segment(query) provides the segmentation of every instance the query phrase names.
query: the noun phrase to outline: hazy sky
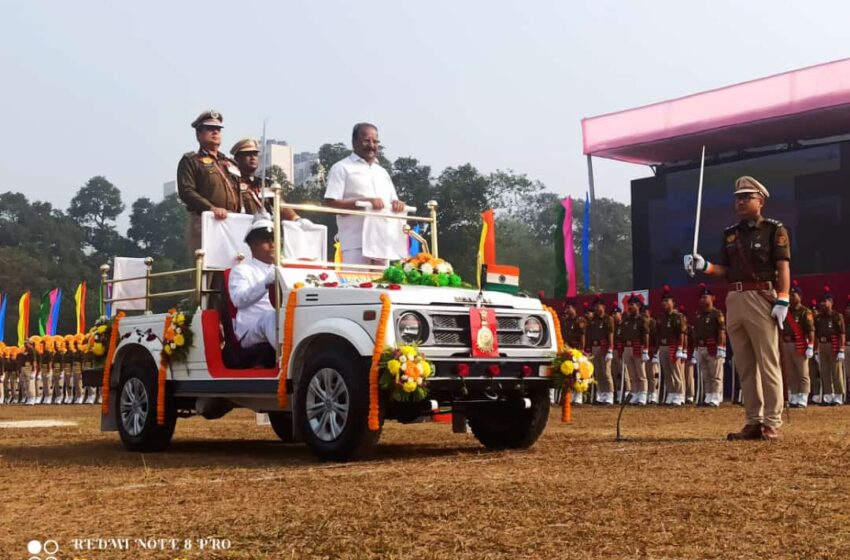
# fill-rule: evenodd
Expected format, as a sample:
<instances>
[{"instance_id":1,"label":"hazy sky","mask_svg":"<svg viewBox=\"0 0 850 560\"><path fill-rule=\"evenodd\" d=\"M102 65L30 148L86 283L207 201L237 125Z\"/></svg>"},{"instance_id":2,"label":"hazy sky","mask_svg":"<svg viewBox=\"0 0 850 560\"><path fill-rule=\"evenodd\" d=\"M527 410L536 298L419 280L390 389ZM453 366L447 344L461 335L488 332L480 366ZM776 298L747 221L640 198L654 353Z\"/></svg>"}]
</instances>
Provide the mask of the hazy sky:
<instances>
[{"instance_id":1,"label":"hazy sky","mask_svg":"<svg viewBox=\"0 0 850 560\"><path fill-rule=\"evenodd\" d=\"M365 119L377 124L390 158L412 154L438 174L444 167L470 162L484 172L509 168L542 181L554 192L584 196L587 168L581 152L580 118L619 110L844 57L850 55L850 2L780 1L498 1L427 1L123 2L0 0L0 165L0 192L15 190L65 209L76 190L91 176L104 175L122 190L127 207L140 195L160 200L162 183L173 178L180 155L197 147L189 124L202 109L217 108L225 115L224 148L242 136L259 136L263 117L269 118L268 136L289 141L296 151L315 151L323 142L347 141L352 123ZM597 160L597 194L628 202L630 179L650 174L647 168Z\"/></svg>"}]
</instances>

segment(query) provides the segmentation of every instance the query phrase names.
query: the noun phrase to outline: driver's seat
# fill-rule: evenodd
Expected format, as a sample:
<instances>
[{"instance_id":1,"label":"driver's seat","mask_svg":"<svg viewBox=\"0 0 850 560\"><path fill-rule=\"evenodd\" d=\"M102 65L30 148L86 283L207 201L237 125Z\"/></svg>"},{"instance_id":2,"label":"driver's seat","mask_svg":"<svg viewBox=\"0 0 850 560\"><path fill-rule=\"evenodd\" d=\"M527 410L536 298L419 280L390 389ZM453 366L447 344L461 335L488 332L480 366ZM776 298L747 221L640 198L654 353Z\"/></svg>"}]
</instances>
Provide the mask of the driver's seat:
<instances>
[{"instance_id":1,"label":"driver's seat","mask_svg":"<svg viewBox=\"0 0 850 560\"><path fill-rule=\"evenodd\" d=\"M261 343L244 349L234 331L233 323L237 314L237 308L233 305L229 291L229 279L231 268L223 270L224 280L219 312L224 335L224 346L222 350L222 359L226 368L237 369L260 368L274 368L276 354L274 349L269 343Z\"/></svg>"}]
</instances>

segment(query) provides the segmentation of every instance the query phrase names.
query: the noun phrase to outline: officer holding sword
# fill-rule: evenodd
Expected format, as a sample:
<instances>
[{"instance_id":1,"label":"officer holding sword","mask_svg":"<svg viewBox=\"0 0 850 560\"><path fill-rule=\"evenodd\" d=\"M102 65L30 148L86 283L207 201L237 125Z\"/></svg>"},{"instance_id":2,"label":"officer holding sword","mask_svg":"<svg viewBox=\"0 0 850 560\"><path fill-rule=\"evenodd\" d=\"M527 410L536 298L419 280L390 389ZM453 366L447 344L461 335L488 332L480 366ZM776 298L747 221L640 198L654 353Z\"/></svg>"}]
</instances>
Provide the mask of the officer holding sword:
<instances>
[{"instance_id":1,"label":"officer holding sword","mask_svg":"<svg viewBox=\"0 0 850 560\"><path fill-rule=\"evenodd\" d=\"M780 364L778 331L782 326L788 313L790 280L790 242L786 228L778 221L763 217L761 213L769 194L768 190L753 177L743 176L735 181L735 211L740 221L724 231L719 263L713 264L696 252L684 256L684 269L692 276L697 272L724 278L730 283L726 302L728 335L735 352L746 414L746 424L741 431L728 434L728 440L778 440L784 399L782 374Z\"/></svg>"}]
</instances>

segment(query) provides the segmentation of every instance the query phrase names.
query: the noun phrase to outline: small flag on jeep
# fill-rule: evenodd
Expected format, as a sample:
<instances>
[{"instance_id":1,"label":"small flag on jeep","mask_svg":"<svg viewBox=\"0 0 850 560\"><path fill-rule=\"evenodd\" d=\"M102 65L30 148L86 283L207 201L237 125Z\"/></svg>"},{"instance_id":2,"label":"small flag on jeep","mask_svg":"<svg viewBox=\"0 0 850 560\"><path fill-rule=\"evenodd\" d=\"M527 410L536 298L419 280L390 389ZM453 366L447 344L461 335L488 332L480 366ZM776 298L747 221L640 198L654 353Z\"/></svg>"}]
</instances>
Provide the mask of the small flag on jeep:
<instances>
[{"instance_id":1,"label":"small flag on jeep","mask_svg":"<svg viewBox=\"0 0 850 560\"><path fill-rule=\"evenodd\" d=\"M514 294L518 293L519 289L519 281L520 269L516 266L489 264L486 268L486 278L484 286L484 290L497 291Z\"/></svg>"}]
</instances>

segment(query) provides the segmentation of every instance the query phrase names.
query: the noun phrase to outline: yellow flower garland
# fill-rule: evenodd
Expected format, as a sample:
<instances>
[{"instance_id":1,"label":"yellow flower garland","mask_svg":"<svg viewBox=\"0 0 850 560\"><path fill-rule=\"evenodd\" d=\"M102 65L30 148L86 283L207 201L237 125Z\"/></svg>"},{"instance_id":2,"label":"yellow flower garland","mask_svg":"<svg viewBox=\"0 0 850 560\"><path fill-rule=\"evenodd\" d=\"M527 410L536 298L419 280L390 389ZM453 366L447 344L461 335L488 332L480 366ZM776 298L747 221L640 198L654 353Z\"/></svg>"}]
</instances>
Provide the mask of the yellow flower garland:
<instances>
[{"instance_id":1,"label":"yellow flower garland","mask_svg":"<svg viewBox=\"0 0 850 560\"><path fill-rule=\"evenodd\" d=\"M285 314L283 346L281 356L279 382L277 394L279 405L281 409L286 409L288 396L286 389L286 382L288 375L288 368L292 350L294 330L294 314L297 303L296 293L304 284L296 282L289 294Z\"/></svg>"},{"instance_id":2,"label":"yellow flower garland","mask_svg":"<svg viewBox=\"0 0 850 560\"><path fill-rule=\"evenodd\" d=\"M168 362L166 358L167 354L164 350L161 354L158 376L157 414L157 424L161 426L165 424L165 397L167 369ZM167 346L167 334L171 326L173 314L169 313L165 318L163 334L163 344Z\"/></svg>"},{"instance_id":3,"label":"yellow flower garland","mask_svg":"<svg viewBox=\"0 0 850 560\"><path fill-rule=\"evenodd\" d=\"M389 318L391 307L391 299L387 293L381 293L380 298L382 305L381 313L376 333L375 342L369 376L369 406L368 427L370 431L378 431L380 428L379 409L379 365L384 346L387 325Z\"/></svg>"},{"instance_id":4,"label":"yellow flower garland","mask_svg":"<svg viewBox=\"0 0 850 560\"><path fill-rule=\"evenodd\" d=\"M104 365L102 393L102 414L109 414L109 402L110 378L111 368L118 341L118 333L120 322L126 314L122 311L119 311L114 319L111 332L109 347Z\"/></svg>"}]
</instances>

